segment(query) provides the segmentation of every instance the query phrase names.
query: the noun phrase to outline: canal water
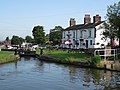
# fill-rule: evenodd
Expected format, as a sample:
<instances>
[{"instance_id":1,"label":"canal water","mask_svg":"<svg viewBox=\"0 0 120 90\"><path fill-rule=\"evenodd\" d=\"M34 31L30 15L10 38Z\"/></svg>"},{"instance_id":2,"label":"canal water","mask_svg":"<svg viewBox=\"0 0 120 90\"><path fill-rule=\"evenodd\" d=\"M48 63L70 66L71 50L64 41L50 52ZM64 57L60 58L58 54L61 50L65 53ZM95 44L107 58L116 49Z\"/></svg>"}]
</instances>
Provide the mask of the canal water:
<instances>
[{"instance_id":1,"label":"canal water","mask_svg":"<svg viewBox=\"0 0 120 90\"><path fill-rule=\"evenodd\" d=\"M23 57L25 58L21 58L18 62L14 62L1 65L0 66L0 90L120 90L120 73L118 72L113 72L100 70L85 68L83 68L72 66L58 64L45 62L41 61L36 58L28 57Z\"/></svg>"}]
</instances>

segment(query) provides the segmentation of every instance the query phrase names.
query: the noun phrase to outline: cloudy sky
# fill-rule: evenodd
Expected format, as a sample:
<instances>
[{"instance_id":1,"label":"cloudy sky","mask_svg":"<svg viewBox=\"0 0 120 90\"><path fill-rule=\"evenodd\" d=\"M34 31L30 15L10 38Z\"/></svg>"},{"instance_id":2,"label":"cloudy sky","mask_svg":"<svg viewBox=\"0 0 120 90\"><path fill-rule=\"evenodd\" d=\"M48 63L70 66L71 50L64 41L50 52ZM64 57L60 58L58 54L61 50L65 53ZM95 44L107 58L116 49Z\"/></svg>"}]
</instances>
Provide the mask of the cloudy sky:
<instances>
[{"instance_id":1,"label":"cloudy sky","mask_svg":"<svg viewBox=\"0 0 120 90\"><path fill-rule=\"evenodd\" d=\"M70 18L75 18L77 22L77 24L83 23L83 19L85 14L90 14L91 16L92 17L97 14L101 15L102 16L102 20L105 20L105 18L107 10L107 6L108 6L119 1L120 0L0 0L0 40L5 40L5 39L8 35L10 38L14 35L16 35L24 38L27 34L28 35L32 36L32 30L34 26L40 25L44 26L44 29L46 34L49 33L49 30L59 25L63 27L64 28L66 28L69 24L68 22Z\"/></svg>"}]
</instances>

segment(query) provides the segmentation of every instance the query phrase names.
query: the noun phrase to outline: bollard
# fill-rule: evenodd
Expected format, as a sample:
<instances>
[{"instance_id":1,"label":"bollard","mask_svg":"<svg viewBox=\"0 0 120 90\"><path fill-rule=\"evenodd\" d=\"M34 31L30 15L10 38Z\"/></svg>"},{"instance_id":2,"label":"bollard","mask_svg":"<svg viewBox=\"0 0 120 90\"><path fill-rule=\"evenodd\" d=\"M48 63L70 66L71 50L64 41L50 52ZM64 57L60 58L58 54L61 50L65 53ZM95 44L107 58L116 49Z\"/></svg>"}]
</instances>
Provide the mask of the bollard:
<instances>
[{"instance_id":1,"label":"bollard","mask_svg":"<svg viewBox=\"0 0 120 90\"><path fill-rule=\"evenodd\" d=\"M104 64L104 73L106 73L106 64Z\"/></svg>"},{"instance_id":2,"label":"bollard","mask_svg":"<svg viewBox=\"0 0 120 90\"><path fill-rule=\"evenodd\" d=\"M111 64L111 69L113 69L113 64Z\"/></svg>"},{"instance_id":3,"label":"bollard","mask_svg":"<svg viewBox=\"0 0 120 90\"><path fill-rule=\"evenodd\" d=\"M14 55L17 55L17 49L15 49L15 51Z\"/></svg>"},{"instance_id":4,"label":"bollard","mask_svg":"<svg viewBox=\"0 0 120 90\"><path fill-rule=\"evenodd\" d=\"M41 46L40 51L40 55L44 54L43 53L43 48Z\"/></svg>"},{"instance_id":5,"label":"bollard","mask_svg":"<svg viewBox=\"0 0 120 90\"><path fill-rule=\"evenodd\" d=\"M106 64L104 64L104 69L106 69Z\"/></svg>"}]
</instances>

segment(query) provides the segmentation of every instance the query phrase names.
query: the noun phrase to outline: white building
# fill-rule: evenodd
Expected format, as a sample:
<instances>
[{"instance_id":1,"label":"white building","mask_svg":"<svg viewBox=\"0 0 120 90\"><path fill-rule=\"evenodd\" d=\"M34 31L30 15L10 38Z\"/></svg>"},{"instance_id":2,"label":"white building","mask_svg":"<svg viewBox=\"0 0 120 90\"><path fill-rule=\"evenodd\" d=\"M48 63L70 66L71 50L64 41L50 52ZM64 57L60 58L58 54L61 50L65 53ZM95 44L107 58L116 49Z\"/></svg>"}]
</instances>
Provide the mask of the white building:
<instances>
[{"instance_id":1,"label":"white building","mask_svg":"<svg viewBox=\"0 0 120 90\"><path fill-rule=\"evenodd\" d=\"M64 30L62 33L62 47L65 48L71 48L75 49L84 48L84 49L91 48L103 48L110 43L110 39L107 39L106 42L103 38L103 35L102 34L105 29L104 30L103 25L104 21L101 21L101 17L98 15L97 15L93 17L93 21L91 24L91 20L90 15L85 15L84 20L84 24L80 24L76 25L76 22L74 18L71 18L70 21L70 26L65 29ZM69 40L70 44L66 43L68 44L64 43L67 41L68 42Z\"/></svg>"}]
</instances>

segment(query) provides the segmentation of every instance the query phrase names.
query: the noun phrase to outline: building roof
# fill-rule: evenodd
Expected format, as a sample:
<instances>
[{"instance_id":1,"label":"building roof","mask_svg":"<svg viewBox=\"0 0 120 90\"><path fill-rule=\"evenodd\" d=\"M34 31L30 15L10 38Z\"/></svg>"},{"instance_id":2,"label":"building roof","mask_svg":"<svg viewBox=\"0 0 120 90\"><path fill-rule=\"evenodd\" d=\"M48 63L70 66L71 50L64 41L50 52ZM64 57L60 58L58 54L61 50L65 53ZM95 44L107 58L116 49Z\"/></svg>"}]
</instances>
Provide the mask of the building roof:
<instances>
[{"instance_id":1,"label":"building roof","mask_svg":"<svg viewBox=\"0 0 120 90\"><path fill-rule=\"evenodd\" d=\"M96 23L81 24L75 25L68 27L65 29L63 30L78 30L82 29L95 28L95 26L99 25L105 21L100 21Z\"/></svg>"}]
</instances>

